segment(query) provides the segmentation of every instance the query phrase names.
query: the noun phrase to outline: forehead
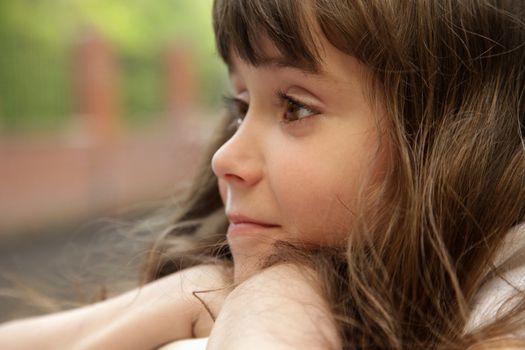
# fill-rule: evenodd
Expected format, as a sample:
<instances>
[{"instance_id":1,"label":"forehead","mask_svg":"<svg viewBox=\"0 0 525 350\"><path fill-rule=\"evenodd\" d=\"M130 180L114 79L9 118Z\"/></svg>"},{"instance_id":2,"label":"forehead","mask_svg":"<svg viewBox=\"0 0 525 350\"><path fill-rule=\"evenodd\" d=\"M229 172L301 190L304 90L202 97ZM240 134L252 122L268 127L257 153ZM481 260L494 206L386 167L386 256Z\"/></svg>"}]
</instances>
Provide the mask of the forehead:
<instances>
[{"instance_id":1,"label":"forehead","mask_svg":"<svg viewBox=\"0 0 525 350\"><path fill-rule=\"evenodd\" d=\"M312 67L306 64L302 64L297 61L293 61L281 56L273 56L263 58L254 66L257 67L272 69L273 68L288 68L297 70L304 74L309 75L320 74L323 72L317 67ZM234 63L240 59L235 55L228 65L228 70L231 75L237 73L236 68L236 63Z\"/></svg>"},{"instance_id":2,"label":"forehead","mask_svg":"<svg viewBox=\"0 0 525 350\"><path fill-rule=\"evenodd\" d=\"M234 75L238 74L237 63L241 61L257 68L276 69L282 68L295 70L305 75L323 75L325 71L322 58L319 58L319 61L314 64L304 59L293 59L282 54L272 42L265 36L261 36L259 42L259 51L261 55L257 62L253 63L248 62L240 57L235 51L234 49L230 49L229 59L227 63L228 70L230 75ZM318 44L321 48L322 44Z\"/></svg>"}]
</instances>

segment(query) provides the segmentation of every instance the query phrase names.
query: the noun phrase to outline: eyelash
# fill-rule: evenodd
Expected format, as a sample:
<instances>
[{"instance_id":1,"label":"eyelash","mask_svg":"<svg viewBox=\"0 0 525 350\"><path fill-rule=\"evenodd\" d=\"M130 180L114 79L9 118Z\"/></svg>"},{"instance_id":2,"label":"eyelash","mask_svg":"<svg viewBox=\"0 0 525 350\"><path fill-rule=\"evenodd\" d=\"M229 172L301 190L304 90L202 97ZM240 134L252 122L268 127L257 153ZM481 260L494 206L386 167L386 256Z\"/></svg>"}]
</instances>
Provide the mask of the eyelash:
<instances>
[{"instance_id":1,"label":"eyelash","mask_svg":"<svg viewBox=\"0 0 525 350\"><path fill-rule=\"evenodd\" d=\"M320 113L318 110L303 103L288 95L281 90L278 90L275 95L278 100L285 103L287 108L285 112L285 116L289 112L289 108L300 109L307 111L310 115L307 117L298 118L294 120L287 120L284 116L281 122L286 125L297 123L302 123L308 121L308 119ZM247 112L248 104L244 101L232 96L228 95L223 95L223 102L225 106L236 119L238 118L242 120ZM241 117L236 115L241 114Z\"/></svg>"}]
</instances>

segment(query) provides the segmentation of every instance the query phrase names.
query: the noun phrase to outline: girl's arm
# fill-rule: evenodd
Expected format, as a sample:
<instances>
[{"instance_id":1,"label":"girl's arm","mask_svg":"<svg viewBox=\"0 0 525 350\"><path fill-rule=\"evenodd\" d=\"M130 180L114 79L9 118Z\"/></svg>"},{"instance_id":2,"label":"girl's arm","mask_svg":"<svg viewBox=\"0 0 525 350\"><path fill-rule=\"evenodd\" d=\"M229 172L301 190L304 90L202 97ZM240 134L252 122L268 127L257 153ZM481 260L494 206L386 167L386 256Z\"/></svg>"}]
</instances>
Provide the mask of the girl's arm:
<instances>
[{"instance_id":1,"label":"girl's arm","mask_svg":"<svg viewBox=\"0 0 525 350\"><path fill-rule=\"evenodd\" d=\"M335 322L325 301L319 292L319 283L313 272L301 273L297 267L287 264L283 264L268 268L244 282L229 294L211 332L207 350L213 350L230 349L228 350L245 349L255 350L262 349L284 350L301 349L341 349L342 345Z\"/></svg>"},{"instance_id":2,"label":"girl's arm","mask_svg":"<svg viewBox=\"0 0 525 350\"><path fill-rule=\"evenodd\" d=\"M202 306L191 293L196 290L214 289L224 287L229 279L227 269L218 266L203 265L184 270L153 282L143 287L126 293L111 299L81 308L44 316L10 322L0 326L0 349L149 349L158 347L165 343L179 339L191 338L193 334L193 324L201 319L209 317ZM215 315L219 312L227 292L200 294Z\"/></svg>"}]
</instances>

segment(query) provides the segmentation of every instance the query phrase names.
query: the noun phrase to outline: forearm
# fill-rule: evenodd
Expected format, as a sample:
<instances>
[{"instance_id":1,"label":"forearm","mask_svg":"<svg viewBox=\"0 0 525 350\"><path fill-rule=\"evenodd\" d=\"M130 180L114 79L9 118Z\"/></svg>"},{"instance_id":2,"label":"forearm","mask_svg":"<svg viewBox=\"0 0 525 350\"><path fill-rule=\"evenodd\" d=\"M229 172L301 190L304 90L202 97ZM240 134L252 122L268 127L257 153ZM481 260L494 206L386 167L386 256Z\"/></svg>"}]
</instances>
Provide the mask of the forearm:
<instances>
[{"instance_id":1,"label":"forearm","mask_svg":"<svg viewBox=\"0 0 525 350\"><path fill-rule=\"evenodd\" d=\"M181 339L191 336L191 313L180 304L180 308L175 304L169 307L170 312L162 311L168 309L162 306L158 296L154 296L146 289L125 293L119 297L85 307L49 315L14 321L0 326L0 348L19 349L100 349L104 348L113 349L144 349L157 342L162 343L164 334L175 339ZM171 331L162 328L166 323L170 323ZM174 289L173 299L177 299L178 295ZM152 296L155 300L145 300Z\"/></svg>"},{"instance_id":2,"label":"forearm","mask_svg":"<svg viewBox=\"0 0 525 350\"><path fill-rule=\"evenodd\" d=\"M49 349L64 348L71 343L70 339L74 334L77 335L84 333L89 312L87 309L83 308L54 314L13 321L0 325L0 348L5 349L19 350L24 349Z\"/></svg>"},{"instance_id":3,"label":"forearm","mask_svg":"<svg viewBox=\"0 0 525 350\"><path fill-rule=\"evenodd\" d=\"M192 295L192 291L216 288L224 285L219 270L214 267L203 266L182 271L137 289L105 301L85 307L56 314L16 321L0 326L0 348L17 349L113 349L150 349L174 340L192 337L192 322L201 309L201 305Z\"/></svg>"},{"instance_id":4,"label":"forearm","mask_svg":"<svg viewBox=\"0 0 525 350\"><path fill-rule=\"evenodd\" d=\"M232 349L248 349L252 350L263 349L289 350L294 349L341 349L340 339L335 322L330 312L328 305L321 294L315 278L310 278L312 274L304 274L291 265L279 265L267 269L247 280L234 290L227 298L210 336L208 350Z\"/></svg>"}]
</instances>

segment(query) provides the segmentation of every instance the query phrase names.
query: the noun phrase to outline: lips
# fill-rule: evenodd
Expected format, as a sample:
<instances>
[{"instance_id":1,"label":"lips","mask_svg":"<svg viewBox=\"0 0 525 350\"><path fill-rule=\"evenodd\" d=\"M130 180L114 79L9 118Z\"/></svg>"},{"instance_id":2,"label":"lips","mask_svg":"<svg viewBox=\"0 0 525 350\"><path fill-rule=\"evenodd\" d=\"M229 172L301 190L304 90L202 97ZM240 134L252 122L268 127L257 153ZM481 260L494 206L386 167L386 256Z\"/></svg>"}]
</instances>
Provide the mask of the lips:
<instances>
[{"instance_id":1,"label":"lips","mask_svg":"<svg viewBox=\"0 0 525 350\"><path fill-rule=\"evenodd\" d=\"M266 222L261 220L255 219L240 214L234 213L230 213L232 214L227 214L227 216L230 222L231 223L235 225L240 224L253 224L264 227L275 227L279 226L272 223Z\"/></svg>"},{"instance_id":2,"label":"lips","mask_svg":"<svg viewBox=\"0 0 525 350\"><path fill-rule=\"evenodd\" d=\"M262 232L280 226L268 222L256 219L251 218L240 214L235 214L227 214L230 224L228 228L228 235L237 235L242 234Z\"/></svg>"}]
</instances>

